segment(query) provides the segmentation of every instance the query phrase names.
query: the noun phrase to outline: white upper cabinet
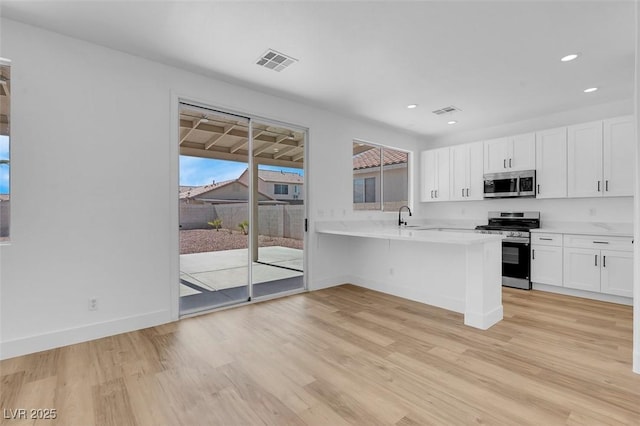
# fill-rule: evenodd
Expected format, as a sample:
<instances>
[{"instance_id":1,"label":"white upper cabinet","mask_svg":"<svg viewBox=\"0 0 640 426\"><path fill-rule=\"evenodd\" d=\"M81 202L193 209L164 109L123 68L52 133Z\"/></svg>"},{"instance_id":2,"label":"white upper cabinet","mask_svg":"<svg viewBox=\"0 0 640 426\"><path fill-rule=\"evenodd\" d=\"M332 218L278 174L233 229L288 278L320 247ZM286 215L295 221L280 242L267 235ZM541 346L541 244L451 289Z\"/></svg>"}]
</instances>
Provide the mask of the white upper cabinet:
<instances>
[{"instance_id":1,"label":"white upper cabinet","mask_svg":"<svg viewBox=\"0 0 640 426\"><path fill-rule=\"evenodd\" d=\"M528 133L526 134L518 135L511 138L512 146L511 156L509 158L510 171L534 170L536 166L535 159L535 133Z\"/></svg>"},{"instance_id":2,"label":"white upper cabinet","mask_svg":"<svg viewBox=\"0 0 640 426\"><path fill-rule=\"evenodd\" d=\"M507 161L508 155L509 138L500 138L498 139L489 140L484 142L484 173L494 173L507 171Z\"/></svg>"},{"instance_id":3,"label":"white upper cabinet","mask_svg":"<svg viewBox=\"0 0 640 426\"><path fill-rule=\"evenodd\" d=\"M568 127L568 159L567 163L568 181L568 197L632 196L634 189L635 127L633 117L629 116L582 124Z\"/></svg>"},{"instance_id":4,"label":"white upper cabinet","mask_svg":"<svg viewBox=\"0 0 640 426\"><path fill-rule=\"evenodd\" d=\"M603 143L602 121L598 121L570 126L568 126L568 133L567 146L568 162L567 166L568 174L568 197L595 197L602 196L603 190L602 163L602 141Z\"/></svg>"},{"instance_id":5,"label":"white upper cabinet","mask_svg":"<svg viewBox=\"0 0 640 426\"><path fill-rule=\"evenodd\" d=\"M558 198L567 197L567 128L563 127L542 131L536 133L536 198Z\"/></svg>"},{"instance_id":6,"label":"white upper cabinet","mask_svg":"<svg viewBox=\"0 0 640 426\"><path fill-rule=\"evenodd\" d=\"M449 194L449 160L449 147L426 151L421 152L421 201L425 202L446 201L450 199Z\"/></svg>"},{"instance_id":7,"label":"white upper cabinet","mask_svg":"<svg viewBox=\"0 0 640 426\"><path fill-rule=\"evenodd\" d=\"M603 194L606 196L632 196L634 192L635 135L635 123L633 117L629 116L605 120L603 121L603 168L604 190Z\"/></svg>"},{"instance_id":8,"label":"white upper cabinet","mask_svg":"<svg viewBox=\"0 0 640 426\"><path fill-rule=\"evenodd\" d=\"M484 173L493 173L515 171L530 170L535 169L535 134L532 133L513 136L490 140L484 142Z\"/></svg>"},{"instance_id":9,"label":"white upper cabinet","mask_svg":"<svg viewBox=\"0 0 640 426\"><path fill-rule=\"evenodd\" d=\"M483 142L477 142L475 143L452 146L450 150L451 200L481 200L483 197Z\"/></svg>"}]
</instances>

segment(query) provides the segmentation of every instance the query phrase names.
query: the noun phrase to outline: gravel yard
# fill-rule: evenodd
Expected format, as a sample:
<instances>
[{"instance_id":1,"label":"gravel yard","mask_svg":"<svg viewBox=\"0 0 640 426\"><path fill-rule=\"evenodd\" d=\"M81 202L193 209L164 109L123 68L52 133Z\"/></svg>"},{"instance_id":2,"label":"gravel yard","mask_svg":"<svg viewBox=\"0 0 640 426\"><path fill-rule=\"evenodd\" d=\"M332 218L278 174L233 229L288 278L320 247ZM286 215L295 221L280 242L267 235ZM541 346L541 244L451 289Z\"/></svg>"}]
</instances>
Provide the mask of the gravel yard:
<instances>
[{"instance_id":1,"label":"gravel yard","mask_svg":"<svg viewBox=\"0 0 640 426\"><path fill-rule=\"evenodd\" d=\"M247 248L248 244L247 235L243 235L240 231L231 231L227 229L221 229L217 231L213 229L180 230L180 254L185 254L226 250ZM259 247L272 246L279 246L299 249L303 249L303 241L289 238L263 236L259 235Z\"/></svg>"}]
</instances>

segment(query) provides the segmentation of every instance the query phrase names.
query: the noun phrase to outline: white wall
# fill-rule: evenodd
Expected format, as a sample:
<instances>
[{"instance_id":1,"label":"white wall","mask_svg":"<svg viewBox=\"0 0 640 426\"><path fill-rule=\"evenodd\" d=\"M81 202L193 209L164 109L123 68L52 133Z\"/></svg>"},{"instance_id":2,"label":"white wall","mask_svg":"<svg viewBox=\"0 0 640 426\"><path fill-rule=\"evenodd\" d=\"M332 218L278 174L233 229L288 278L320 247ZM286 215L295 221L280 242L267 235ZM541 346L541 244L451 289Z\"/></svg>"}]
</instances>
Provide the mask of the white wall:
<instances>
[{"instance_id":1,"label":"white wall","mask_svg":"<svg viewBox=\"0 0 640 426\"><path fill-rule=\"evenodd\" d=\"M352 180L351 151L353 138L382 143L393 141L399 148L414 150L417 140L389 128L356 120L132 56L5 19L1 20L0 56L12 59L12 244L0 247L0 358L8 357L167 322L177 318L178 260L178 164L176 100L178 95L226 109L309 127L308 157L305 183L312 232L315 219L352 218ZM340 284L346 273L347 252L341 265L326 254L345 250L340 245L320 244L310 231L307 269L311 288ZM88 312L88 298L99 298L99 311ZM368 217L392 217L393 213L368 213Z\"/></svg>"}]
</instances>

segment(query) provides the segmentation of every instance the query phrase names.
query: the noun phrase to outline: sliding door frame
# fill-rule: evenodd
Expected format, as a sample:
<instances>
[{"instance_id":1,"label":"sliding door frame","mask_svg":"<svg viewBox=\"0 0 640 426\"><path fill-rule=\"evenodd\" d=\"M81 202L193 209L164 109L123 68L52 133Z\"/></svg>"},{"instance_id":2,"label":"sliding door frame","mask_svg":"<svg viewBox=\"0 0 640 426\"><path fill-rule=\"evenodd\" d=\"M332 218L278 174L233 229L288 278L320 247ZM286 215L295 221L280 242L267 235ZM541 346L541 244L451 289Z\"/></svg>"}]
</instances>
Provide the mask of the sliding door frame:
<instances>
[{"instance_id":1,"label":"sliding door frame","mask_svg":"<svg viewBox=\"0 0 640 426\"><path fill-rule=\"evenodd\" d=\"M254 121L277 126L282 126L304 133L304 158L303 162L305 199L304 206L305 224L307 220L309 207L308 198L309 192L308 184L307 167L309 132L307 127L293 124L220 106L188 96L183 96L171 91L171 120L170 127L171 131L170 146L170 179L169 186L171 195L170 208L170 225L172 230L169 249L171 289L169 293L170 301L170 317L172 321L178 320L182 317L187 317L211 311L223 309L298 293L308 291L307 254L308 239L306 226L303 236L303 288L257 298L253 298L253 281L252 270L254 243L254 237L249 234L248 251L248 301L203 311L194 314L180 315L180 277L179 206L179 171L180 143L179 116L180 104L185 104L224 115L245 118L249 120L248 131L248 177L253 186L254 179L253 132L252 126ZM257 227L251 226L258 221L254 190L250 190L249 195L249 227L251 235Z\"/></svg>"}]
</instances>

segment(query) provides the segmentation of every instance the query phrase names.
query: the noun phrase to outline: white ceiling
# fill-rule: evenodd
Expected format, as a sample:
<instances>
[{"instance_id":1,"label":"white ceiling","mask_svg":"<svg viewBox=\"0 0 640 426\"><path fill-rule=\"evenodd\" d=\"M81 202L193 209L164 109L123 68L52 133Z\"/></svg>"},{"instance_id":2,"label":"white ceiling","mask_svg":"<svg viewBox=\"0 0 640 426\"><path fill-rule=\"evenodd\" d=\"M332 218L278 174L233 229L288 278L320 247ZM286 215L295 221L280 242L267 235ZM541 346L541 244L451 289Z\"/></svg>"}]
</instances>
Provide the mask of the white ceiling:
<instances>
[{"instance_id":1,"label":"white ceiling","mask_svg":"<svg viewBox=\"0 0 640 426\"><path fill-rule=\"evenodd\" d=\"M63 1L26 2L2 0L2 16L56 31L112 48L354 116L382 122L429 137L504 124L597 104L633 98L635 41L635 6L633 1L537 1L317 2L238 2L140 1L118 2L96 1L71 2ZM269 47L300 60L280 73L255 65L256 60ZM435 116L431 111L453 104L462 110L453 116ZM559 58L574 51L583 54L576 62L560 63ZM585 95L583 89L596 85L601 90ZM453 127L445 123L452 118L460 122ZM410 110L407 104L417 103L420 107Z\"/></svg>"}]
</instances>

